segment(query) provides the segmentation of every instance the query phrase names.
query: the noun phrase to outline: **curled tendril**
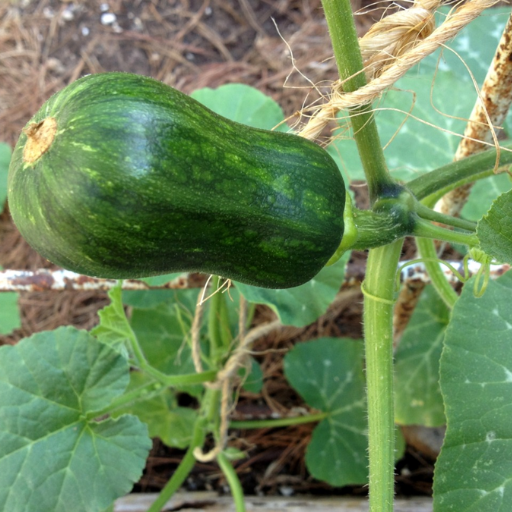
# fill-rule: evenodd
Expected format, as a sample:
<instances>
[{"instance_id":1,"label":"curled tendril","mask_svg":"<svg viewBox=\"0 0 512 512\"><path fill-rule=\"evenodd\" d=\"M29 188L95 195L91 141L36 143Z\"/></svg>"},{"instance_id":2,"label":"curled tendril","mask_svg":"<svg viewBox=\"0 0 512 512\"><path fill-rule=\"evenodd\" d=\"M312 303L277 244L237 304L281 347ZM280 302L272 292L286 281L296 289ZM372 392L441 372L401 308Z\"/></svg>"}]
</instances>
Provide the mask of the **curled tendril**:
<instances>
[{"instance_id":1,"label":"curled tendril","mask_svg":"<svg viewBox=\"0 0 512 512\"><path fill-rule=\"evenodd\" d=\"M479 248L472 248L466 256L465 255L464 262L465 268L467 268L469 257L481 265L480 266L475 276L473 291L475 298L479 298L483 296L487 288L490 278L490 269L492 262L493 264L492 258ZM483 282L480 288L480 283L483 276Z\"/></svg>"}]
</instances>

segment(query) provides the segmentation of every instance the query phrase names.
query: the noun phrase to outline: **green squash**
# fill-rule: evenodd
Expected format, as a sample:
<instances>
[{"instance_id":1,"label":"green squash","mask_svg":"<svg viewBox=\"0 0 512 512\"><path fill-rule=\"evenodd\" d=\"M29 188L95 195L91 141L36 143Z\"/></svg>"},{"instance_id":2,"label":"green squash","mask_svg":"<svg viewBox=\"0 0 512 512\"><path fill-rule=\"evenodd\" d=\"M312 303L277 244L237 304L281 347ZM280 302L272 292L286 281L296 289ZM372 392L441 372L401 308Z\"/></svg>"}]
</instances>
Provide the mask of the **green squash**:
<instances>
[{"instance_id":1,"label":"green squash","mask_svg":"<svg viewBox=\"0 0 512 512\"><path fill-rule=\"evenodd\" d=\"M23 236L36 251L55 264L82 274L107 278L136 278L180 271L196 271L214 274L262 287L285 288L299 285L311 279L326 263L340 245L344 228L345 185L336 164L324 150L315 144L297 136L252 128L221 117L186 95L153 79L125 73L104 73L81 78L50 98L23 130L12 157L8 182L8 201L13 220Z\"/></svg>"}]
</instances>

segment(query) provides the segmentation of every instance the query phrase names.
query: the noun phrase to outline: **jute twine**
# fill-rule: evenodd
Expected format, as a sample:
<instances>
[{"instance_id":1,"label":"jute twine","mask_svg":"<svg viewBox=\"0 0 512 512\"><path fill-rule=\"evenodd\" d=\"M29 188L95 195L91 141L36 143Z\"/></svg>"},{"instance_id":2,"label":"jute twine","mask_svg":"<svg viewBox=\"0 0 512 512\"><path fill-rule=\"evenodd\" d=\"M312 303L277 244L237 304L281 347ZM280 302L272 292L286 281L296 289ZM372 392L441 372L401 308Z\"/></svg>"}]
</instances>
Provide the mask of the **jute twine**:
<instances>
[{"instance_id":1,"label":"jute twine","mask_svg":"<svg viewBox=\"0 0 512 512\"><path fill-rule=\"evenodd\" d=\"M370 104L389 88L411 68L448 41L486 9L496 4L498 0L472 0L452 11L438 28L434 30L434 12L441 5L441 0L416 0L410 9L395 13L377 22L360 41L365 69L369 84L353 92L343 92L343 81L338 81L333 84L330 100L321 106L313 107L310 120L298 134L314 141L339 111L352 109L359 106Z\"/></svg>"}]
</instances>

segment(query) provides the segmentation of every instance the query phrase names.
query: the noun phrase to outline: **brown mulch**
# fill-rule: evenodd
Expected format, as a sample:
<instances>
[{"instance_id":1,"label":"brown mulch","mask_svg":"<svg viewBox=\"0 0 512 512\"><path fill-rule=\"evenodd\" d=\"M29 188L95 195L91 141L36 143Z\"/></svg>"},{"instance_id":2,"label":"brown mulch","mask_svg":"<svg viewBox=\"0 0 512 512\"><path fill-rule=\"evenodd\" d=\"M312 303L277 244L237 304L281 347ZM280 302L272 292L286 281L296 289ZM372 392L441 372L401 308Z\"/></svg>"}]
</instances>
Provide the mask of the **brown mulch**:
<instances>
[{"instance_id":1,"label":"brown mulch","mask_svg":"<svg viewBox=\"0 0 512 512\"><path fill-rule=\"evenodd\" d=\"M199 88L239 82L254 86L274 98L282 107L291 124L301 120L295 115L302 104L314 102L318 97L314 84L323 92L337 76L320 0L112 0L108 1L21 0L0 4L0 140L14 144L22 127L50 95L84 74L108 71L126 71L152 76L187 93ZM250 454L238 467L245 490L252 493L304 492L365 494L363 487L335 490L309 477L304 464L304 453L314 425L303 425L284 429L244 432L231 443ZM266 377L262 395L242 393L236 413L268 416L274 412L285 414L303 404L284 379L281 362L283 354L294 342L322 336L340 336L361 337L361 299L331 310L316 323L304 329L288 328L259 341L255 349L263 354L258 358ZM22 314L22 327L11 335L0 337L0 343L12 343L32 333L67 325L89 329L98 322L97 312L108 302L104 292L21 293L19 302ZM7 208L0 217L0 263L4 268L29 269L48 267L48 263L30 249L12 224ZM159 490L178 463L182 452L168 449L156 440L138 490ZM432 462L411 451L403 466L400 488L403 493L430 493ZM224 482L216 464L199 464L186 484L191 488L223 488ZM380 9L357 17L357 28L362 35L381 14ZM256 322L271 318L269 310L259 307ZM358 0L353 4L356 9L364 7L364 2Z\"/></svg>"}]
</instances>

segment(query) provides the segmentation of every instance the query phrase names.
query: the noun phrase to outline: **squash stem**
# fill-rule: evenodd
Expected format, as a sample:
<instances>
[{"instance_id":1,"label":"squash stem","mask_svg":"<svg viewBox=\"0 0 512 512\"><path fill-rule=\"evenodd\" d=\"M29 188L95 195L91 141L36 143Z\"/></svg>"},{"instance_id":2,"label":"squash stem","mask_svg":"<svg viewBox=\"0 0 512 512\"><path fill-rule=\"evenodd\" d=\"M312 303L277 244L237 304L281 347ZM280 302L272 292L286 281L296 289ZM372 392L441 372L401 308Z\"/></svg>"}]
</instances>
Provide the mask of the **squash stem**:
<instances>
[{"instance_id":1,"label":"squash stem","mask_svg":"<svg viewBox=\"0 0 512 512\"><path fill-rule=\"evenodd\" d=\"M437 260L437 254L434 242L430 239L421 238L417 237L416 242L417 246L423 260L425 267L433 285L440 297L451 310L454 306L458 299L458 295L447 280Z\"/></svg>"},{"instance_id":2,"label":"squash stem","mask_svg":"<svg viewBox=\"0 0 512 512\"><path fill-rule=\"evenodd\" d=\"M116 398L106 407L97 411L93 411L86 414L86 419L91 420L95 418L99 418L105 415L112 413L118 409L126 407L142 400L146 401L154 397L161 395L165 388L160 382L151 381Z\"/></svg>"},{"instance_id":3,"label":"squash stem","mask_svg":"<svg viewBox=\"0 0 512 512\"><path fill-rule=\"evenodd\" d=\"M212 294L209 300L209 307L210 307L208 319L208 332L210 347L210 352L213 364L217 367L225 352L223 345L220 318L221 320L221 301L224 299L219 288L221 280L219 276L213 276L212 280L211 291Z\"/></svg>"},{"instance_id":4,"label":"squash stem","mask_svg":"<svg viewBox=\"0 0 512 512\"><path fill-rule=\"evenodd\" d=\"M168 375L156 369L148 363L143 363L138 367L156 380L164 385L172 387L177 386L181 386L197 384L214 381L216 377L217 373L215 370L210 370L199 373L176 375Z\"/></svg>"},{"instance_id":5,"label":"squash stem","mask_svg":"<svg viewBox=\"0 0 512 512\"><path fill-rule=\"evenodd\" d=\"M417 247L420 254L424 261L425 267L430 277L433 286L440 297L451 310L454 306L458 299L458 295L449 283L438 262L437 261L437 251L433 240L429 238L424 238L418 237L416 240ZM427 208L433 207L435 203L433 199L425 199L423 202L423 206Z\"/></svg>"},{"instance_id":6,"label":"squash stem","mask_svg":"<svg viewBox=\"0 0 512 512\"><path fill-rule=\"evenodd\" d=\"M394 442L393 363L393 342L392 321L395 296L396 273L403 243L403 238L389 245L370 250L368 260L366 277L362 287L364 294L364 323L368 409L369 465L369 512L393 512L394 480Z\"/></svg>"},{"instance_id":7,"label":"squash stem","mask_svg":"<svg viewBox=\"0 0 512 512\"><path fill-rule=\"evenodd\" d=\"M275 419L262 420L232 421L230 423L230 429L250 429L273 428L285 427L308 423L321 421L327 417L329 413L310 414L303 416Z\"/></svg>"},{"instance_id":8,"label":"squash stem","mask_svg":"<svg viewBox=\"0 0 512 512\"><path fill-rule=\"evenodd\" d=\"M416 208L416 213L423 219L432 221L472 232L475 232L477 224L474 222L438 212L428 207L421 203L417 203Z\"/></svg>"},{"instance_id":9,"label":"squash stem","mask_svg":"<svg viewBox=\"0 0 512 512\"><path fill-rule=\"evenodd\" d=\"M365 282L365 310L364 315L366 360L368 392L370 512L393 512L394 454L394 421L392 347L392 321L394 298L395 275L403 242L401 238L394 243L370 251ZM366 80L363 72L363 64L351 8L350 0L322 0L340 76L345 92L353 91L365 85ZM368 185L371 206L392 187L397 186L387 168L374 117L370 105L351 109L351 121L355 139L362 162Z\"/></svg>"},{"instance_id":10,"label":"squash stem","mask_svg":"<svg viewBox=\"0 0 512 512\"><path fill-rule=\"evenodd\" d=\"M470 233L450 230L444 227L432 224L428 221L418 218L414 227L413 233L415 236L434 239L451 243L465 245L471 247L475 247L479 245L479 241L477 237L474 233Z\"/></svg>"},{"instance_id":11,"label":"squash stem","mask_svg":"<svg viewBox=\"0 0 512 512\"><path fill-rule=\"evenodd\" d=\"M244 499L244 492L237 474L234 468L224 453L221 452L217 457L217 461L227 480L230 487L233 498L235 504L236 512L246 512L246 509Z\"/></svg>"},{"instance_id":12,"label":"squash stem","mask_svg":"<svg viewBox=\"0 0 512 512\"><path fill-rule=\"evenodd\" d=\"M350 0L322 0L336 61L344 92L352 92L366 85L366 79L363 69L363 63L351 7ZM350 116L353 132L368 184L370 203L373 204L390 186L396 183L389 173L385 160L371 105L365 105L350 109Z\"/></svg>"},{"instance_id":13,"label":"squash stem","mask_svg":"<svg viewBox=\"0 0 512 512\"><path fill-rule=\"evenodd\" d=\"M147 512L160 512L171 497L178 490L192 470L196 462L194 454L195 449L203 446L206 435L213 423L216 423L218 416L220 392L215 389L207 389L202 400L200 413L194 425L191 441L185 455L171 478L162 490L157 498L148 509Z\"/></svg>"},{"instance_id":14,"label":"squash stem","mask_svg":"<svg viewBox=\"0 0 512 512\"><path fill-rule=\"evenodd\" d=\"M200 416L195 423L191 443L188 448L184 457L171 478L167 483L158 496L148 509L147 512L160 512L165 506L167 502L172 496L181 486L195 465L196 460L193 453L196 447L202 446L205 436L205 429L206 419Z\"/></svg>"},{"instance_id":15,"label":"squash stem","mask_svg":"<svg viewBox=\"0 0 512 512\"><path fill-rule=\"evenodd\" d=\"M219 292L218 295L220 295L219 306L219 313L218 311L219 318L218 320L219 324L218 326L220 338L222 343L223 350L227 352L232 344L233 340L233 333L232 335L229 319L228 308L226 294Z\"/></svg>"}]
</instances>

